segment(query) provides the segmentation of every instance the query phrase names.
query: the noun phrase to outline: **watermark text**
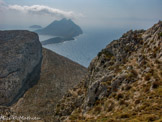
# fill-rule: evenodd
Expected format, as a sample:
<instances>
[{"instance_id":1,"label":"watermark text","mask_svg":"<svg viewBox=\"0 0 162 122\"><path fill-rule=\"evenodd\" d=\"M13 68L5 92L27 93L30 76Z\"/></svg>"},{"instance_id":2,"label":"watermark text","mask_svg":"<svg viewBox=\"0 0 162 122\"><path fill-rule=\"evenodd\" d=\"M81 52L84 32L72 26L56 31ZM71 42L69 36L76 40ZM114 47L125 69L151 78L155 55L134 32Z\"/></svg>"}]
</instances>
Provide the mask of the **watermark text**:
<instances>
[{"instance_id":1,"label":"watermark text","mask_svg":"<svg viewBox=\"0 0 162 122\"><path fill-rule=\"evenodd\" d=\"M22 116L16 116L12 115L8 117L6 116L0 115L0 120L6 120L4 121L11 120L40 120L40 118L38 117L34 117L26 116L28 117Z\"/></svg>"}]
</instances>

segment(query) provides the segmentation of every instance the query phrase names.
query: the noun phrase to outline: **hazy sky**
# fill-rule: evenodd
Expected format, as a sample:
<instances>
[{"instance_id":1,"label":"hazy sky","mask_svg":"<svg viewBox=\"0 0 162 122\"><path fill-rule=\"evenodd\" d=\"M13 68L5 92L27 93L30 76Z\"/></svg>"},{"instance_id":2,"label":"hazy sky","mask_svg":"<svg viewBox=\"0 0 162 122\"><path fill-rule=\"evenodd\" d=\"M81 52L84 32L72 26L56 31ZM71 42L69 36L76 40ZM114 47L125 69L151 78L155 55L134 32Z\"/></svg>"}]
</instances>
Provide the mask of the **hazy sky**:
<instances>
[{"instance_id":1,"label":"hazy sky","mask_svg":"<svg viewBox=\"0 0 162 122\"><path fill-rule=\"evenodd\" d=\"M73 20L82 27L97 27L118 28L122 28L126 27L131 28L146 28L151 26L159 20L162 20L162 0L0 0L0 28L14 27L19 26L23 27L24 26L28 26L36 24L44 26L49 24L51 22L56 19L60 19L65 17Z\"/></svg>"}]
</instances>

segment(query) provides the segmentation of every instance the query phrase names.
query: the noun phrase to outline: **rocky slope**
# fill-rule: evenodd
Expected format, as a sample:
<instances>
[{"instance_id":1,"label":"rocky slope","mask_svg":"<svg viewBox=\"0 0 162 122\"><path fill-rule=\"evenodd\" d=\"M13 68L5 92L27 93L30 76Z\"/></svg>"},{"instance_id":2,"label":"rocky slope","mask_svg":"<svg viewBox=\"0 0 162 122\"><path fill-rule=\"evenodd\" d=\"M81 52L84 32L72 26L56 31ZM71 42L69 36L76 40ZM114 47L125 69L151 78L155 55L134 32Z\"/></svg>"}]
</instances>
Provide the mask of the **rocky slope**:
<instances>
[{"instance_id":1,"label":"rocky slope","mask_svg":"<svg viewBox=\"0 0 162 122\"><path fill-rule=\"evenodd\" d=\"M41 70L40 79L36 85L28 90L24 95L22 98L20 98L18 102L8 108L4 107L0 107L0 114L8 116L14 115L17 116L23 116L28 117L26 116L34 117L38 117L42 120L39 121L45 121L50 122L55 121L54 116L53 118L54 110L56 104L68 90L68 89L72 88L79 83L86 73L87 69L76 63L70 60L51 51L43 48L43 57Z\"/></svg>"},{"instance_id":2,"label":"rocky slope","mask_svg":"<svg viewBox=\"0 0 162 122\"><path fill-rule=\"evenodd\" d=\"M0 31L0 105L8 105L12 104L18 100L24 93L27 90L35 84L36 84L39 79L40 75L42 56L42 47L39 41L37 34L27 31Z\"/></svg>"},{"instance_id":3,"label":"rocky slope","mask_svg":"<svg viewBox=\"0 0 162 122\"><path fill-rule=\"evenodd\" d=\"M129 122L148 121L162 121L162 68L162 21L159 22L149 29L145 31L143 30L129 31L122 36L119 40L114 40L108 45L102 51L98 53L98 56L93 59L88 69L88 74L86 78L77 86L69 91L59 102L56 107L54 116L56 121L93 121L118 122L125 121Z\"/></svg>"}]
</instances>

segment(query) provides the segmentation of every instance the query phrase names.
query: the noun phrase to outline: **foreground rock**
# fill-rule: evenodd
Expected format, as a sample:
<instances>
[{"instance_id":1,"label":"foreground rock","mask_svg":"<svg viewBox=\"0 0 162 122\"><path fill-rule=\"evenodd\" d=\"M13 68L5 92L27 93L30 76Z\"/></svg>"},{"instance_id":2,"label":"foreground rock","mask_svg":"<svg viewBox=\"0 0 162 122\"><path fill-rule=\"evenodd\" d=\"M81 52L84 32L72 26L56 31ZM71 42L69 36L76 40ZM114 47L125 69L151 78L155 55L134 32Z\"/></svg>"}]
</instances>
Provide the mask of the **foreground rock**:
<instances>
[{"instance_id":1,"label":"foreground rock","mask_svg":"<svg viewBox=\"0 0 162 122\"><path fill-rule=\"evenodd\" d=\"M27 31L0 31L0 105L10 105L17 101L25 92L27 90L33 86L39 80L41 68L42 54L42 48L38 38L38 35L34 33Z\"/></svg>"},{"instance_id":2,"label":"foreground rock","mask_svg":"<svg viewBox=\"0 0 162 122\"><path fill-rule=\"evenodd\" d=\"M55 113L54 115L57 121L92 121L117 122L126 121L130 122L135 121L162 121L162 101L162 47L162 21L159 22L149 29L145 31L143 30L130 31L126 33L118 40L114 40L93 59L88 69L88 74L86 78L77 86L71 90L60 100L55 109Z\"/></svg>"},{"instance_id":3,"label":"foreground rock","mask_svg":"<svg viewBox=\"0 0 162 122\"><path fill-rule=\"evenodd\" d=\"M18 116L28 116L35 117L35 116L47 121L51 122L55 120L53 116L55 106L65 93L67 93L68 89L72 88L80 82L86 73L87 69L80 65L70 60L51 51L46 49L43 49L43 59L42 63L41 76L39 82L33 87L27 91L24 95L17 103L12 106L11 107L13 113Z\"/></svg>"}]
</instances>

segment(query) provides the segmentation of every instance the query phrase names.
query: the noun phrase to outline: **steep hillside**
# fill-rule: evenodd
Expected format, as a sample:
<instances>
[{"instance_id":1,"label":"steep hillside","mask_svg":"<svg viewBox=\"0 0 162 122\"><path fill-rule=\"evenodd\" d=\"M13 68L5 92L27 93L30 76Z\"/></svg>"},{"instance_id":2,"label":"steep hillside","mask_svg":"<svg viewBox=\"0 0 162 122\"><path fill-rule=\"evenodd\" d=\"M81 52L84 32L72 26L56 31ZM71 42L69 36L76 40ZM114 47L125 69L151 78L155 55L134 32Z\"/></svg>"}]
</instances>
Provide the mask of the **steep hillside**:
<instances>
[{"instance_id":1,"label":"steep hillside","mask_svg":"<svg viewBox=\"0 0 162 122\"><path fill-rule=\"evenodd\" d=\"M45 48L37 50L37 47L41 46L37 34L26 31L16 31L19 34L15 39L14 33L15 31L11 31L10 34L11 38L7 35L1 34L3 32L0 32L0 45L0 50L4 51L5 55L0 53L0 57L3 57L4 59L0 61L7 61L3 63L0 63L0 69L5 69L0 71L0 87L4 89L12 95L15 95L15 92L12 92L13 90L16 90L20 87L13 83L15 82L9 84L7 81L16 81L15 79L22 78L20 77L28 78L30 82L29 81L31 88L26 91L24 95L19 97L18 101L11 104L8 107L4 106L0 106L0 121L4 120L4 119L8 120L17 117L17 118L22 117L41 118L37 121L44 121L51 122L55 120L53 116L55 107L57 103L68 90L68 89L72 88L79 83L87 72L86 68L76 63ZM36 70L31 70L33 74L25 76L25 73L29 70L27 69L32 69L35 64L40 61L37 55L37 51L40 51L40 55L43 56L43 60L41 57L42 66L40 62L39 72L35 73ZM9 75L11 75L8 80L4 80L5 79L7 71L10 71ZM0 102L6 103L9 101L4 101L2 96L0 96ZM19 76L19 71L26 71L23 75ZM40 76L40 79L34 79L33 75L37 78L37 75ZM2 37L6 39L3 43L6 43L2 45ZM24 84L23 88L28 88L28 84ZM6 87L3 86L3 80L6 83ZM35 34L37 38L31 38ZM19 68L21 70L11 71L17 69L15 68ZM38 41L38 44L32 43L30 42L36 42ZM16 51L18 55L13 55ZM20 33L24 33L26 35L21 35ZM11 41L18 39L19 41ZM13 60L6 60L11 58ZM16 47L10 47L11 45ZM28 51L30 54L28 57ZM12 90L11 93L10 92L10 88ZM12 44L7 44L10 42ZM31 57L34 55L36 57ZM17 56L18 58L20 60L17 60ZM22 82L17 82L20 84ZM2 90L0 89L0 94ZM1 95L6 95L2 93ZM22 118L19 121L24 119ZM16 121L15 119L12 121ZM33 120L29 120L30 122ZM18 63L18 65L15 64ZM40 72L41 68L41 74ZM12 49L10 50L7 49ZM34 87L33 85L34 82ZM11 97L6 97L9 98Z\"/></svg>"},{"instance_id":2,"label":"steep hillside","mask_svg":"<svg viewBox=\"0 0 162 122\"><path fill-rule=\"evenodd\" d=\"M158 121L162 121L162 68L162 21L159 22L149 29L145 31L143 30L130 31L124 34L119 40L115 40L110 43L105 49L98 53L98 56L93 59L88 69L88 74L86 78L77 86L68 92L59 102L56 107L54 116L57 121L92 121L119 122L123 121L125 122Z\"/></svg>"},{"instance_id":3,"label":"steep hillside","mask_svg":"<svg viewBox=\"0 0 162 122\"><path fill-rule=\"evenodd\" d=\"M57 103L67 91L69 89L73 87L79 83L84 76L86 72L86 68L85 68L78 64L70 60L51 51L46 49L43 49L43 56L42 67L40 76L41 76L39 80L37 85L27 91L25 94L15 105L11 106L12 112L16 113L17 117L18 115L29 116L34 116L39 117L43 120L50 121L54 121L53 117L54 111L53 109Z\"/></svg>"},{"instance_id":4,"label":"steep hillside","mask_svg":"<svg viewBox=\"0 0 162 122\"><path fill-rule=\"evenodd\" d=\"M0 105L10 105L17 101L24 93L27 90L35 84L36 84L39 79L40 75L41 66L42 58L42 47L37 34L32 32L26 31L20 31L16 30L18 31L0 31Z\"/></svg>"}]
</instances>

